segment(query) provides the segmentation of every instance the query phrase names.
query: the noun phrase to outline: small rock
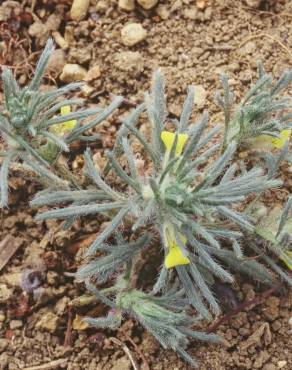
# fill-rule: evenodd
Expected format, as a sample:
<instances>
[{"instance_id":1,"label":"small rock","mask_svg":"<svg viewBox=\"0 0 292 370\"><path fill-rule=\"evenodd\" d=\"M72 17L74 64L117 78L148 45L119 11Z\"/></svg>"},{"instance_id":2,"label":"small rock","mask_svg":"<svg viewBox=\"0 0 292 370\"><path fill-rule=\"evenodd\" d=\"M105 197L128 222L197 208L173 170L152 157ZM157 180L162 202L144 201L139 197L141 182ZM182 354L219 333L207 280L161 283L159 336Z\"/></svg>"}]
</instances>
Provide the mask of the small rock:
<instances>
[{"instance_id":1,"label":"small rock","mask_svg":"<svg viewBox=\"0 0 292 370\"><path fill-rule=\"evenodd\" d=\"M71 47L68 54L68 62L70 63L83 64L91 61L92 59L92 53L90 48L88 47Z\"/></svg>"},{"instance_id":2,"label":"small rock","mask_svg":"<svg viewBox=\"0 0 292 370\"><path fill-rule=\"evenodd\" d=\"M206 5L206 0L197 0L196 3L196 5L198 9L203 10L205 9L207 4Z\"/></svg>"},{"instance_id":3,"label":"small rock","mask_svg":"<svg viewBox=\"0 0 292 370\"><path fill-rule=\"evenodd\" d=\"M13 289L8 288L6 284L0 284L0 305L1 303L3 304L8 302L6 301L13 297Z\"/></svg>"},{"instance_id":4,"label":"small rock","mask_svg":"<svg viewBox=\"0 0 292 370\"><path fill-rule=\"evenodd\" d=\"M263 366L263 370L276 370L276 366L272 363L267 363Z\"/></svg>"},{"instance_id":5,"label":"small rock","mask_svg":"<svg viewBox=\"0 0 292 370\"><path fill-rule=\"evenodd\" d=\"M59 274L54 271L48 271L47 274L47 283L52 286L54 286L58 284L59 278Z\"/></svg>"},{"instance_id":6,"label":"small rock","mask_svg":"<svg viewBox=\"0 0 292 370\"><path fill-rule=\"evenodd\" d=\"M194 104L196 105L198 109L200 109L204 108L206 100L207 93L203 86L201 85L195 85L194 88Z\"/></svg>"},{"instance_id":7,"label":"small rock","mask_svg":"<svg viewBox=\"0 0 292 370\"><path fill-rule=\"evenodd\" d=\"M282 325L280 320L275 320L277 321L274 321L272 325L271 324L273 330L275 331L279 331L281 329Z\"/></svg>"},{"instance_id":8,"label":"small rock","mask_svg":"<svg viewBox=\"0 0 292 370\"><path fill-rule=\"evenodd\" d=\"M171 7L170 11L173 12L174 12L182 8L183 4L182 5L182 0L175 0Z\"/></svg>"},{"instance_id":9,"label":"small rock","mask_svg":"<svg viewBox=\"0 0 292 370\"><path fill-rule=\"evenodd\" d=\"M46 22L46 27L51 31L57 31L59 28L62 20L60 15L52 13L48 18Z\"/></svg>"},{"instance_id":10,"label":"small rock","mask_svg":"<svg viewBox=\"0 0 292 370\"><path fill-rule=\"evenodd\" d=\"M22 278L22 272L14 272L12 273L8 273L3 275L3 277L1 277L1 282L5 283L9 287L20 287Z\"/></svg>"},{"instance_id":11,"label":"small rock","mask_svg":"<svg viewBox=\"0 0 292 370\"><path fill-rule=\"evenodd\" d=\"M140 23L130 23L123 27L121 31L121 35L122 41L125 46L132 46L142 41L146 38L147 34L147 32Z\"/></svg>"},{"instance_id":12,"label":"small rock","mask_svg":"<svg viewBox=\"0 0 292 370\"><path fill-rule=\"evenodd\" d=\"M23 322L20 320L11 320L10 323L10 329L13 330L21 328L23 326Z\"/></svg>"},{"instance_id":13,"label":"small rock","mask_svg":"<svg viewBox=\"0 0 292 370\"><path fill-rule=\"evenodd\" d=\"M58 326L59 319L57 315L51 312L46 312L48 313L43 314L40 319L36 324L36 328L38 329L42 329L50 332L53 333L55 332Z\"/></svg>"},{"instance_id":14,"label":"small rock","mask_svg":"<svg viewBox=\"0 0 292 370\"><path fill-rule=\"evenodd\" d=\"M83 79L85 78L87 72L86 69L77 64L66 64L63 69L62 73L60 77L60 80L67 83L84 80Z\"/></svg>"},{"instance_id":15,"label":"small rock","mask_svg":"<svg viewBox=\"0 0 292 370\"><path fill-rule=\"evenodd\" d=\"M119 0L118 5L121 10L129 11L133 11L135 8L135 0Z\"/></svg>"},{"instance_id":16,"label":"small rock","mask_svg":"<svg viewBox=\"0 0 292 370\"><path fill-rule=\"evenodd\" d=\"M135 75L135 74L143 71L144 67L144 61L143 56L138 52L126 51L115 54L115 58L114 63L115 67L121 71L128 72Z\"/></svg>"},{"instance_id":17,"label":"small rock","mask_svg":"<svg viewBox=\"0 0 292 370\"><path fill-rule=\"evenodd\" d=\"M0 9L0 22L4 22L8 21L11 17L12 13L12 9L8 7L5 7L1 6Z\"/></svg>"},{"instance_id":18,"label":"small rock","mask_svg":"<svg viewBox=\"0 0 292 370\"><path fill-rule=\"evenodd\" d=\"M292 325L292 317L290 317L288 322L291 327Z\"/></svg>"},{"instance_id":19,"label":"small rock","mask_svg":"<svg viewBox=\"0 0 292 370\"><path fill-rule=\"evenodd\" d=\"M61 32L55 31L53 31L52 34L52 36L57 45L61 47L61 49L65 49L64 50L68 49L69 45L67 41L65 39L60 33Z\"/></svg>"},{"instance_id":20,"label":"small rock","mask_svg":"<svg viewBox=\"0 0 292 370\"><path fill-rule=\"evenodd\" d=\"M246 5L252 8L257 9L259 8L262 1L263 0L245 0Z\"/></svg>"},{"instance_id":21,"label":"small rock","mask_svg":"<svg viewBox=\"0 0 292 370\"><path fill-rule=\"evenodd\" d=\"M279 314L279 306L280 302L279 298L278 298L274 296L269 296L265 303L266 307L264 311L263 312L265 317L270 320L273 321L277 319Z\"/></svg>"},{"instance_id":22,"label":"small rock","mask_svg":"<svg viewBox=\"0 0 292 370\"><path fill-rule=\"evenodd\" d=\"M3 311L0 311L0 323L4 322L5 321L6 317Z\"/></svg>"},{"instance_id":23,"label":"small rock","mask_svg":"<svg viewBox=\"0 0 292 370\"><path fill-rule=\"evenodd\" d=\"M287 361L285 360L281 360L277 362L277 365L279 369L280 369L284 368L287 364Z\"/></svg>"},{"instance_id":24,"label":"small rock","mask_svg":"<svg viewBox=\"0 0 292 370\"><path fill-rule=\"evenodd\" d=\"M59 316L61 316L65 313L68 306L70 302L70 298L68 297L62 297L57 303L55 307L55 313Z\"/></svg>"},{"instance_id":25,"label":"small rock","mask_svg":"<svg viewBox=\"0 0 292 370\"><path fill-rule=\"evenodd\" d=\"M89 69L89 70L86 75L84 79L87 82L89 82L94 80L100 77L101 75L100 67L97 65Z\"/></svg>"},{"instance_id":26,"label":"small rock","mask_svg":"<svg viewBox=\"0 0 292 370\"><path fill-rule=\"evenodd\" d=\"M0 339L0 353L5 351L7 348L9 344L9 341L7 339L1 338Z\"/></svg>"},{"instance_id":27,"label":"small rock","mask_svg":"<svg viewBox=\"0 0 292 370\"><path fill-rule=\"evenodd\" d=\"M89 8L90 0L73 0L72 6L70 12L71 19L75 21L78 21L85 17Z\"/></svg>"},{"instance_id":28,"label":"small rock","mask_svg":"<svg viewBox=\"0 0 292 370\"><path fill-rule=\"evenodd\" d=\"M61 49L57 49L53 51L49 61L48 68L48 70L52 73L57 76L61 73L62 73L64 67L66 63L66 59L64 51Z\"/></svg>"},{"instance_id":29,"label":"small rock","mask_svg":"<svg viewBox=\"0 0 292 370\"><path fill-rule=\"evenodd\" d=\"M158 1L159 0L137 0L138 4L141 5L142 8L146 10L148 10L152 8L156 5L157 5Z\"/></svg>"},{"instance_id":30,"label":"small rock","mask_svg":"<svg viewBox=\"0 0 292 370\"><path fill-rule=\"evenodd\" d=\"M156 9L156 12L159 17L163 20L164 20L168 19L170 15L170 11L169 11L167 6L163 5L159 5Z\"/></svg>"},{"instance_id":31,"label":"small rock","mask_svg":"<svg viewBox=\"0 0 292 370\"><path fill-rule=\"evenodd\" d=\"M87 84L85 84L81 86L81 91L83 95L83 96L87 97L91 95L95 89L95 88Z\"/></svg>"},{"instance_id":32,"label":"small rock","mask_svg":"<svg viewBox=\"0 0 292 370\"><path fill-rule=\"evenodd\" d=\"M191 8L189 8L185 9L184 14L185 18L191 19L192 20L196 20L198 17L198 12L197 8L193 7Z\"/></svg>"},{"instance_id":33,"label":"small rock","mask_svg":"<svg viewBox=\"0 0 292 370\"><path fill-rule=\"evenodd\" d=\"M97 2L96 7L96 11L99 13L105 13L107 11L108 7L109 6L107 1L101 0Z\"/></svg>"},{"instance_id":34,"label":"small rock","mask_svg":"<svg viewBox=\"0 0 292 370\"><path fill-rule=\"evenodd\" d=\"M246 54L251 54L255 51L257 47L255 43L256 42L250 41L246 43L243 49L243 52Z\"/></svg>"}]
</instances>

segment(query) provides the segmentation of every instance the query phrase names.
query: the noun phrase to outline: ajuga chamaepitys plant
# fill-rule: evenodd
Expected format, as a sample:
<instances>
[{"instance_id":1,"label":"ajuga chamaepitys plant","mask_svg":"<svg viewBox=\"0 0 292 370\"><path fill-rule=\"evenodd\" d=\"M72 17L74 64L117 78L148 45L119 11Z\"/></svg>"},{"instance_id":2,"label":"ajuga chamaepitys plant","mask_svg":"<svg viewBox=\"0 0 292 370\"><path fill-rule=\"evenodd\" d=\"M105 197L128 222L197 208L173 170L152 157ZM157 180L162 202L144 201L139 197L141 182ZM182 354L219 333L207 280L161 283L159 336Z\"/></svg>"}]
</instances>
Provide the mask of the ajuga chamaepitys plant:
<instances>
[{"instance_id":1,"label":"ajuga chamaepitys plant","mask_svg":"<svg viewBox=\"0 0 292 370\"><path fill-rule=\"evenodd\" d=\"M72 203L66 207L50 210L38 215L37 220L62 219L70 222L78 217L99 213L109 218L110 222L88 249L84 263L77 272L76 277L86 282L88 289L106 304L115 309L114 314L102 319L87 318L88 322L100 327L114 327L120 323L123 313L130 313L167 348L172 348L190 363L195 364L185 351L188 336L204 340L218 340L218 337L192 331L191 327L194 322L186 312L189 305L193 306L201 318L209 319L220 314L220 309L211 287L216 278L231 283L235 280L228 268L242 271L261 281L268 283L273 281L272 276L263 266L254 260L243 259L241 244L242 233L254 233L254 228L250 219L236 208L250 193L260 193L269 188L279 186L281 182L272 178L260 168L253 168L241 175L237 164L231 162L237 147L237 141L230 141L224 153L220 155L220 145L211 141L220 128L213 128L205 133L208 120L207 113L195 124L189 124L194 100L194 90L190 88L179 120L168 121L166 108L163 82L158 71L154 77L152 93L145 95L145 102L132 111L122 124L113 150L107 153L108 163L103 174L98 170L93 161L89 150L85 151L86 173L92 184L85 190L48 191L37 195L31 204L37 206ZM152 279L152 288L141 292L134 283L141 258L147 264L147 251L154 242L157 259L163 254L160 273ZM142 152L148 162L149 171L139 168L132 146L134 140L140 142ZM111 187L105 179L110 170L124 182L126 190ZM150 137L144 136L138 127L139 117L146 113L151 132ZM123 227L130 227L131 235L129 242L121 233ZM123 156L128 160L128 169L123 168L119 160ZM96 287L110 281L113 286L100 290ZM169 123L173 126L170 132Z\"/></svg>"},{"instance_id":2,"label":"ajuga chamaepitys plant","mask_svg":"<svg viewBox=\"0 0 292 370\"><path fill-rule=\"evenodd\" d=\"M265 73L263 66L258 64L259 80L252 86L237 106L233 110L234 100L234 96L231 92L228 83L228 78L225 74L221 76L221 82L224 90L223 96L216 92L215 99L216 103L221 107L224 113L225 123L225 130L222 146L223 152L226 148L228 143L233 140L236 141L238 147L249 147L249 146L281 148L285 142L289 140L292 126L292 115L286 111L291 107L291 98L281 96L282 91L292 82L292 70L284 72L277 82L273 84L271 75Z\"/></svg>"},{"instance_id":3,"label":"ajuga chamaepitys plant","mask_svg":"<svg viewBox=\"0 0 292 370\"><path fill-rule=\"evenodd\" d=\"M132 316L146 328L164 347L173 349L194 367L195 363L186 350L190 338L216 342L221 341L218 336L193 330L193 326L201 317L210 320L220 314L220 308L212 288L216 280L231 283L235 280L232 271L241 271L256 280L269 284L274 282L275 274L255 259L245 258L243 248L247 239L251 251L255 251L277 275L291 284L291 278L267 254L260 242L268 242L270 250L290 267L291 237L287 230L291 209L290 199L279 219L277 232L270 235L263 219L254 226L258 216L254 211L263 192L282 183L276 179L279 164L288 154L287 131L291 126L289 113L275 117L273 112L289 108L286 99L279 98L278 94L291 79L291 72L287 72L273 87L270 80L260 68L260 80L244 98L233 114L231 109L232 99L227 82L227 78L223 76L224 97L217 96L217 101L225 112L225 132L222 145L214 139L221 127L207 129L208 116L205 112L197 123L190 123L194 99L194 90L190 87L179 119L169 119L166 108L164 87L160 72L155 73L151 94L145 94L145 101L130 112L121 124L113 149L107 153L108 163L102 171L95 165L89 148L85 152L85 171L88 181L83 183L59 160L63 152L69 151L73 140L95 140L96 136L84 136L85 132L101 122L118 107L123 98L117 96L107 108L85 109L71 113L70 106L83 104L79 99L63 99L63 95L78 88L81 84L71 84L49 92L41 92L40 87L41 79L53 47L50 40L39 61L34 78L28 86L20 89L9 70L3 71L3 81L5 100L0 112L0 128L5 144L0 175L1 205L8 205L8 166L18 163L22 168L34 171L45 187L31 202L33 207L50 206L56 207L37 214L37 220L65 219L64 228L70 227L78 217L100 214L108 221L86 252L83 263L75 275L78 280L84 281L88 290L111 309L106 317L84 319L89 323L98 327L117 328L126 314ZM280 141L281 154L262 153L258 168L252 163L249 170L233 158L237 149L256 136L268 135ZM150 275L145 276L144 266L154 262L161 266ZM150 134L143 134L139 127L141 119L148 124ZM114 176L120 180L120 186L112 185ZM246 207L246 196L255 199Z\"/></svg>"},{"instance_id":4,"label":"ajuga chamaepitys plant","mask_svg":"<svg viewBox=\"0 0 292 370\"><path fill-rule=\"evenodd\" d=\"M4 105L0 109L0 131L5 144L5 151L0 155L4 157L0 173L0 206L6 206L8 199L8 177L9 167L16 162L21 163L21 168L33 171L46 182L67 188L67 181L73 181L69 173L66 179L58 177L58 158L61 152L68 152L70 143L76 140L95 140L94 136L85 136L84 133L100 123L118 107L123 98L118 97L106 108L83 109L75 112L71 112L70 106L77 106L83 103L83 99L64 99L64 95L76 90L80 87L82 83L72 83L63 87L44 92L40 88L41 81L53 49L53 41L49 40L38 62L34 76L29 85L23 88L19 87L10 69L5 69L2 75L4 98ZM94 117L85 124L82 124L84 120L90 116Z\"/></svg>"}]
</instances>

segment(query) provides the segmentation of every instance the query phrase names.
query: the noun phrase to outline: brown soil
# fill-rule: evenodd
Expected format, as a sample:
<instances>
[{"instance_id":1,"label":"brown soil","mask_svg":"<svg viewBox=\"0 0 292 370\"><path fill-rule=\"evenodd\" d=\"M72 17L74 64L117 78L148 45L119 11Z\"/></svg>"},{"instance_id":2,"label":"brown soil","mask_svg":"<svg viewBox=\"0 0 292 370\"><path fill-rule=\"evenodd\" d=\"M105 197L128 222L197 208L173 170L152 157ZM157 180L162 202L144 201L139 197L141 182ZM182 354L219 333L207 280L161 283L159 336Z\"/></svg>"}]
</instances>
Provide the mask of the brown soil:
<instances>
[{"instance_id":1,"label":"brown soil","mask_svg":"<svg viewBox=\"0 0 292 370\"><path fill-rule=\"evenodd\" d=\"M160 66L166 79L168 101L172 115L178 115L188 84L199 85L203 88L197 114L206 109L213 114L212 122L219 118L213 99L215 90L219 88L218 73L225 71L229 74L233 88L237 91L237 98L243 95L247 87L255 78L257 61L262 60L266 69L277 77L292 63L291 2L287 0L262 1L260 8L251 8L245 5L258 1L207 0L203 10L197 10L194 0L159 0L159 6L148 12L139 7L129 13L119 10L114 0L93 1L85 20L75 23L70 20L69 12L71 1L66 0L0 1L0 63L12 66L21 83L25 83L48 36L66 35L69 48L59 48L51 62L51 69L46 82L60 84L59 76L65 63L78 63L88 70L98 65L102 75L89 82L92 92L87 98L88 104L103 104L109 100L109 94L120 94L135 101L140 101L151 80L152 72ZM130 360L132 355L141 370L190 369L173 352L163 350L148 333L144 332L137 324L129 320L116 332L103 332L90 329L82 330L76 319L77 314L103 313L106 309L98 303L82 308L69 309L70 303L84 292L83 287L75 283L64 271L75 271L76 251L88 245L103 224L95 219L77 222L70 231L64 232L56 222L36 223L33 218L35 210L28 210L28 201L36 191L37 185L31 180L25 181L15 173L10 180L11 191L10 208L1 212L0 227L1 243L8 243L16 251L0 274L0 368L9 370L30 368L34 369L107 370L133 370ZM226 340L225 346L192 343L190 352L198 361L202 370L264 369L265 370L292 369L291 308L292 296L283 288L256 306L251 306L227 320L215 331ZM147 32L146 39L132 48L121 44L120 29L130 21L142 23ZM95 153L95 159L103 163L103 150L112 147L115 131L120 119L116 115L98 131L102 133L103 145ZM234 288L239 301L251 299L265 289L242 281ZM23 286L26 282L24 274L32 274L33 283L38 287L33 294L23 292ZM77 154L72 164L75 171L82 167L82 158ZM271 194L273 201L282 201L283 191ZM286 193L291 191L291 179L286 178ZM75 320L71 331L71 319ZM291 168L286 171L291 177Z\"/></svg>"}]
</instances>

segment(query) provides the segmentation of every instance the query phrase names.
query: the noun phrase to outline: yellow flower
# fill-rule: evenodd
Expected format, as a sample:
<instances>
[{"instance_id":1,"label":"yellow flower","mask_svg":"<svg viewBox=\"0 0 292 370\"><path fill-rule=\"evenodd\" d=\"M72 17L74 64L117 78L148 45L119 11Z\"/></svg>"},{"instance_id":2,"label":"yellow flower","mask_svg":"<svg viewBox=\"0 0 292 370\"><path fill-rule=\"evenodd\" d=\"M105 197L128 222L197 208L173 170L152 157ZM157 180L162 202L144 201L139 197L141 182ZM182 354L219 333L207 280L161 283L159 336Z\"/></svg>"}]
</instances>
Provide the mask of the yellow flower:
<instances>
[{"instance_id":1,"label":"yellow flower","mask_svg":"<svg viewBox=\"0 0 292 370\"><path fill-rule=\"evenodd\" d=\"M161 136L161 138L166 148L167 152L170 152L173 146L175 139L175 135L177 134L170 132L166 131L162 131ZM175 153L177 156L181 155L184 147L188 138L188 135L186 134L178 134L177 144L175 149Z\"/></svg>"},{"instance_id":2,"label":"yellow flower","mask_svg":"<svg viewBox=\"0 0 292 370\"><path fill-rule=\"evenodd\" d=\"M75 125L76 127L77 121L75 120L71 120L57 124L52 125L50 129L52 133L53 133L59 136L62 136L74 129ZM66 106L61 107L61 116L63 116L67 115L71 113L71 107L68 105Z\"/></svg>"},{"instance_id":3,"label":"yellow flower","mask_svg":"<svg viewBox=\"0 0 292 370\"><path fill-rule=\"evenodd\" d=\"M280 138L271 138L271 141L274 147L279 149L283 148L287 141L289 141L291 132L291 130L284 130L280 132Z\"/></svg>"},{"instance_id":4,"label":"yellow flower","mask_svg":"<svg viewBox=\"0 0 292 370\"><path fill-rule=\"evenodd\" d=\"M287 259L286 257L282 257L283 262L287 265L287 266L292 272L292 262L291 264L292 256L292 251L285 251L286 252L284 252L286 256L287 254Z\"/></svg>"},{"instance_id":5,"label":"yellow flower","mask_svg":"<svg viewBox=\"0 0 292 370\"><path fill-rule=\"evenodd\" d=\"M261 135L255 138L252 143L252 147L256 149L259 148L271 149L275 148L279 149L283 148L283 147L290 138L291 130L282 130L280 133L279 138L273 137L269 135Z\"/></svg>"},{"instance_id":6,"label":"yellow flower","mask_svg":"<svg viewBox=\"0 0 292 370\"><path fill-rule=\"evenodd\" d=\"M166 226L164 232L168 250L168 254L166 255L164 263L166 268L171 268L180 265L185 265L190 263L190 261L188 257L184 256L181 249L177 244L176 238L174 234L174 232L171 226ZM186 239L182 234L178 234L177 237L180 238L181 243L185 245L186 243Z\"/></svg>"}]
</instances>

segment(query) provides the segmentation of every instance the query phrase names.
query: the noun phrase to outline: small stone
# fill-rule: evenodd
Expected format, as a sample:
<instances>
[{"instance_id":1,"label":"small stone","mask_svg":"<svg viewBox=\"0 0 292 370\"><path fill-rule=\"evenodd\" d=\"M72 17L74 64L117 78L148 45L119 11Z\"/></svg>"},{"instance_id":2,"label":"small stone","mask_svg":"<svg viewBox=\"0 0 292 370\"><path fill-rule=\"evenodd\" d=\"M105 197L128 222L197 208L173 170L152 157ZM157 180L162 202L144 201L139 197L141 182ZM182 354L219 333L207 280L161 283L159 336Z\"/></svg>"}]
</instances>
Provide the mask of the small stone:
<instances>
[{"instance_id":1,"label":"small stone","mask_svg":"<svg viewBox=\"0 0 292 370\"><path fill-rule=\"evenodd\" d=\"M90 0L73 0L72 6L70 12L71 19L75 21L78 21L85 17L89 8Z\"/></svg>"},{"instance_id":2,"label":"small stone","mask_svg":"<svg viewBox=\"0 0 292 370\"><path fill-rule=\"evenodd\" d=\"M1 282L5 283L9 287L20 287L21 285L22 276L22 272L13 272L15 273L10 273L4 274L1 280Z\"/></svg>"},{"instance_id":3,"label":"small stone","mask_svg":"<svg viewBox=\"0 0 292 370\"><path fill-rule=\"evenodd\" d=\"M203 86L201 85L195 85L194 88L194 104L198 107L196 108L200 109L204 108L206 100L207 93Z\"/></svg>"},{"instance_id":4,"label":"small stone","mask_svg":"<svg viewBox=\"0 0 292 370\"><path fill-rule=\"evenodd\" d=\"M159 0L137 0L138 4L141 5L142 8L146 10L148 10L152 8L156 5L157 5L158 1Z\"/></svg>"},{"instance_id":5,"label":"small stone","mask_svg":"<svg viewBox=\"0 0 292 370\"><path fill-rule=\"evenodd\" d=\"M105 13L107 11L108 7L108 2L103 0L99 0L101 1L98 1L96 7L96 11L99 13Z\"/></svg>"},{"instance_id":6,"label":"small stone","mask_svg":"<svg viewBox=\"0 0 292 370\"><path fill-rule=\"evenodd\" d=\"M124 26L121 31L121 35L122 41L125 46L132 46L142 41L146 38L147 34L147 32L140 23L131 23Z\"/></svg>"},{"instance_id":7,"label":"small stone","mask_svg":"<svg viewBox=\"0 0 292 370\"><path fill-rule=\"evenodd\" d=\"M12 9L8 7L0 7L0 22L4 22L8 21L11 17L12 11Z\"/></svg>"},{"instance_id":8,"label":"small stone","mask_svg":"<svg viewBox=\"0 0 292 370\"><path fill-rule=\"evenodd\" d=\"M66 311L66 310L69 305L70 301L71 301L69 297L64 297L60 299L55 306L55 313L59 316L63 316Z\"/></svg>"},{"instance_id":9,"label":"small stone","mask_svg":"<svg viewBox=\"0 0 292 370\"><path fill-rule=\"evenodd\" d=\"M193 7L191 8L189 8L185 9L184 14L185 18L191 19L192 20L196 20L198 16L198 12L197 8Z\"/></svg>"},{"instance_id":10,"label":"small stone","mask_svg":"<svg viewBox=\"0 0 292 370\"><path fill-rule=\"evenodd\" d=\"M156 9L156 12L159 17L163 20L164 20L168 19L170 15L170 11L169 11L167 6L163 5L159 5Z\"/></svg>"},{"instance_id":11,"label":"small stone","mask_svg":"<svg viewBox=\"0 0 292 370\"><path fill-rule=\"evenodd\" d=\"M206 5L206 0L197 0L196 3L196 5L198 9L203 10L205 9L207 4Z\"/></svg>"},{"instance_id":12,"label":"small stone","mask_svg":"<svg viewBox=\"0 0 292 370\"><path fill-rule=\"evenodd\" d=\"M86 47L71 47L68 54L68 62L74 64L74 63L82 65L83 64L90 62L92 59L92 53L90 48Z\"/></svg>"},{"instance_id":13,"label":"small stone","mask_svg":"<svg viewBox=\"0 0 292 370\"><path fill-rule=\"evenodd\" d=\"M48 271L47 274L47 283L52 286L54 286L58 284L59 276L55 271Z\"/></svg>"},{"instance_id":14,"label":"small stone","mask_svg":"<svg viewBox=\"0 0 292 370\"><path fill-rule=\"evenodd\" d=\"M276 366L272 363L267 363L263 366L263 370L277 370Z\"/></svg>"},{"instance_id":15,"label":"small stone","mask_svg":"<svg viewBox=\"0 0 292 370\"><path fill-rule=\"evenodd\" d=\"M9 344L9 341L7 339L1 338L0 339L0 353L5 351L7 348Z\"/></svg>"},{"instance_id":16,"label":"small stone","mask_svg":"<svg viewBox=\"0 0 292 370\"><path fill-rule=\"evenodd\" d=\"M118 53L115 56L114 63L115 67L120 70L126 72L128 72L135 75L136 74L143 71L144 67L144 60L142 54L138 52L126 51Z\"/></svg>"},{"instance_id":17,"label":"small stone","mask_svg":"<svg viewBox=\"0 0 292 370\"><path fill-rule=\"evenodd\" d=\"M87 72L86 69L77 64L66 64L63 69L62 73L60 77L60 80L67 83L84 80L83 79L85 78Z\"/></svg>"},{"instance_id":18,"label":"small stone","mask_svg":"<svg viewBox=\"0 0 292 370\"><path fill-rule=\"evenodd\" d=\"M61 74L66 63L66 61L65 52L61 49L57 49L53 51L49 61L48 68L49 71L55 75L59 76L60 72Z\"/></svg>"},{"instance_id":19,"label":"small stone","mask_svg":"<svg viewBox=\"0 0 292 370\"><path fill-rule=\"evenodd\" d=\"M84 79L87 82L89 82L94 80L100 77L101 75L100 67L97 65L89 69L89 70L86 75Z\"/></svg>"},{"instance_id":20,"label":"small stone","mask_svg":"<svg viewBox=\"0 0 292 370\"><path fill-rule=\"evenodd\" d=\"M5 321L6 317L3 311L0 311L0 323L4 322Z\"/></svg>"},{"instance_id":21,"label":"small stone","mask_svg":"<svg viewBox=\"0 0 292 370\"><path fill-rule=\"evenodd\" d=\"M11 297L12 299L13 293L13 289L8 288L6 284L0 284L0 304L3 303L1 304L7 303L7 302Z\"/></svg>"},{"instance_id":22,"label":"small stone","mask_svg":"<svg viewBox=\"0 0 292 370\"><path fill-rule=\"evenodd\" d=\"M284 368L287 364L287 361L285 360L281 360L277 362L277 365L279 369L280 369Z\"/></svg>"},{"instance_id":23,"label":"small stone","mask_svg":"<svg viewBox=\"0 0 292 370\"><path fill-rule=\"evenodd\" d=\"M288 322L291 327L292 325L292 317L290 317Z\"/></svg>"},{"instance_id":24,"label":"small stone","mask_svg":"<svg viewBox=\"0 0 292 370\"><path fill-rule=\"evenodd\" d=\"M119 0L118 5L121 10L129 11L133 11L135 8L135 0Z\"/></svg>"},{"instance_id":25,"label":"small stone","mask_svg":"<svg viewBox=\"0 0 292 370\"><path fill-rule=\"evenodd\" d=\"M254 9L258 9L259 8L262 1L263 0L245 0L246 5Z\"/></svg>"},{"instance_id":26,"label":"small stone","mask_svg":"<svg viewBox=\"0 0 292 370\"><path fill-rule=\"evenodd\" d=\"M83 95L83 96L87 97L91 95L95 89L93 89L95 88L87 84L85 84L81 86L81 91Z\"/></svg>"},{"instance_id":27,"label":"small stone","mask_svg":"<svg viewBox=\"0 0 292 370\"><path fill-rule=\"evenodd\" d=\"M52 34L52 36L57 45L61 47L61 49L65 49L64 50L68 49L69 45L67 41L65 39L60 33L61 32L55 31L53 31Z\"/></svg>"},{"instance_id":28,"label":"small stone","mask_svg":"<svg viewBox=\"0 0 292 370\"><path fill-rule=\"evenodd\" d=\"M48 18L46 22L46 27L51 31L57 31L59 29L62 19L60 15L53 13Z\"/></svg>"},{"instance_id":29,"label":"small stone","mask_svg":"<svg viewBox=\"0 0 292 370\"><path fill-rule=\"evenodd\" d=\"M9 326L10 324L10 329L13 330L21 328L23 326L23 322L20 320L11 320Z\"/></svg>"},{"instance_id":30,"label":"small stone","mask_svg":"<svg viewBox=\"0 0 292 370\"><path fill-rule=\"evenodd\" d=\"M255 51L257 47L255 43L256 42L250 41L246 43L243 49L243 52L246 54L251 54Z\"/></svg>"},{"instance_id":31,"label":"small stone","mask_svg":"<svg viewBox=\"0 0 292 370\"><path fill-rule=\"evenodd\" d=\"M57 315L51 312L46 312L48 313L43 314L40 319L36 324L36 328L38 329L42 329L50 332L53 333L55 332L58 326L59 319Z\"/></svg>"},{"instance_id":32,"label":"small stone","mask_svg":"<svg viewBox=\"0 0 292 370\"><path fill-rule=\"evenodd\" d=\"M273 330L275 331L279 331L281 329L282 325L280 320L275 320L277 321L274 321L272 325L271 324Z\"/></svg>"}]
</instances>

